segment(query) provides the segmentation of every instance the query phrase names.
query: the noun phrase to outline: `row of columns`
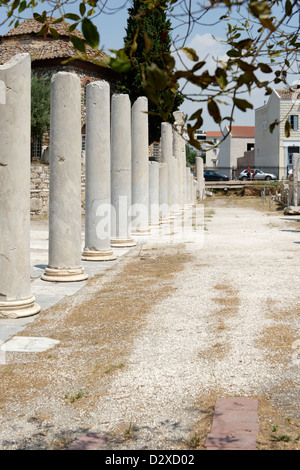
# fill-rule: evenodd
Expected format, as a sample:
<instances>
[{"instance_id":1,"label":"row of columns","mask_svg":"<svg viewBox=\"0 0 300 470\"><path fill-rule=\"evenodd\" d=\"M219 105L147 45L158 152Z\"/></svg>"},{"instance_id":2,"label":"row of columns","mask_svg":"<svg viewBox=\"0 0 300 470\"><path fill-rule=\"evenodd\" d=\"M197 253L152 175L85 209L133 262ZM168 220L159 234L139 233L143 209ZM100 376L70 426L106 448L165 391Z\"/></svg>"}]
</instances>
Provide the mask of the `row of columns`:
<instances>
[{"instance_id":1,"label":"row of columns","mask_svg":"<svg viewBox=\"0 0 300 470\"><path fill-rule=\"evenodd\" d=\"M150 162L148 156L148 100L144 97L138 98L132 107L128 95L114 95L110 98L110 85L103 81L93 82L87 86L86 101L86 154L85 239L83 253L81 243L81 108L80 78L73 73L60 72L51 77L50 139L49 159L50 171L49 214L49 244L48 265L41 278L46 281L65 282L86 280L87 276L82 265L82 261L104 261L116 259L114 248L136 245L132 235L149 234L151 227L166 221L187 205L195 203L199 189L190 170L186 165L185 144L182 136L183 120L182 113L175 113L175 129L169 123L163 123L161 136L162 162ZM0 68L0 185L0 316L20 317L38 313L40 309L30 291L30 80L31 74L30 55L20 54Z\"/></svg>"}]
</instances>

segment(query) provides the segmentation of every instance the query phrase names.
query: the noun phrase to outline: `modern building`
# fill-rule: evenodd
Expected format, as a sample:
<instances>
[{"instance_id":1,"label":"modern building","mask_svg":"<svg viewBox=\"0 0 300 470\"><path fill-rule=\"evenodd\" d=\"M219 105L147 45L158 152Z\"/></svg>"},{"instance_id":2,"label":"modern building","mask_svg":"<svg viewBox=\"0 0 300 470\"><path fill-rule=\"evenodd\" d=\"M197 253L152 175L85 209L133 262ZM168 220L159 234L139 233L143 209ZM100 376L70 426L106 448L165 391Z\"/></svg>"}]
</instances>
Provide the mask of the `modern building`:
<instances>
[{"instance_id":1,"label":"modern building","mask_svg":"<svg viewBox=\"0 0 300 470\"><path fill-rule=\"evenodd\" d=\"M292 168L293 160L293 154L299 153L300 145L300 88L290 89L273 89L268 101L262 107L255 109L255 137L256 141L255 150L255 163L256 167L275 174L281 179L287 176L288 170ZM285 132L285 124L288 119L290 126L290 135L288 138ZM274 125L273 131L270 133L270 126Z\"/></svg>"},{"instance_id":2,"label":"modern building","mask_svg":"<svg viewBox=\"0 0 300 470\"><path fill-rule=\"evenodd\" d=\"M214 170L218 169L219 163L219 144L222 136L222 132L220 131L207 131L206 136L206 169Z\"/></svg>"},{"instance_id":3,"label":"modern building","mask_svg":"<svg viewBox=\"0 0 300 470\"><path fill-rule=\"evenodd\" d=\"M243 157L244 153L254 149L255 145L255 126L234 126L225 126L222 133L219 149L219 156L218 171L232 179L237 179L237 162L238 158Z\"/></svg>"}]
</instances>

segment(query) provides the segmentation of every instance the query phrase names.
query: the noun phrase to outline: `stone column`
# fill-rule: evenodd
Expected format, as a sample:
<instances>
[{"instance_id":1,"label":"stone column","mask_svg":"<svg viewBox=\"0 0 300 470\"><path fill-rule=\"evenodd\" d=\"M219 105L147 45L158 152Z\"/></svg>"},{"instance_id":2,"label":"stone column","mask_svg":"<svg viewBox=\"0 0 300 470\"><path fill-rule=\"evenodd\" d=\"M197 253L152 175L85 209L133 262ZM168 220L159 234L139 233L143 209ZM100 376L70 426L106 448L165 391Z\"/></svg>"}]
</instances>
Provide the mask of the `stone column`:
<instances>
[{"instance_id":1,"label":"stone column","mask_svg":"<svg viewBox=\"0 0 300 470\"><path fill-rule=\"evenodd\" d=\"M84 280L88 277L81 264L81 87L79 78L75 73L59 72L52 77L51 82L50 142L49 155L50 177L49 206L49 255L48 266L42 276L42 280L49 281L68 282Z\"/></svg>"},{"instance_id":2,"label":"stone column","mask_svg":"<svg viewBox=\"0 0 300 470\"><path fill-rule=\"evenodd\" d=\"M198 200L203 201L205 198L205 180L203 174L203 159L200 157L196 157L196 171L197 185L197 189L198 193L197 198Z\"/></svg>"},{"instance_id":3,"label":"stone column","mask_svg":"<svg viewBox=\"0 0 300 470\"><path fill-rule=\"evenodd\" d=\"M178 165L179 161L174 157L172 157L172 172L174 181L172 185L172 197L173 203L171 207L171 211L173 214L177 214L181 212L180 209L181 209L178 203L178 192L179 194L178 187L178 181L179 177L178 173Z\"/></svg>"},{"instance_id":4,"label":"stone column","mask_svg":"<svg viewBox=\"0 0 300 470\"><path fill-rule=\"evenodd\" d=\"M105 261L117 259L110 245L110 221L111 217L110 194L110 163L111 159L110 150L110 87L108 83L104 81L95 81L86 86L86 149L85 156L86 160L85 197L85 247L83 253L82 259L89 261Z\"/></svg>"},{"instance_id":5,"label":"stone column","mask_svg":"<svg viewBox=\"0 0 300 470\"><path fill-rule=\"evenodd\" d=\"M168 193L168 167L167 163L161 163L159 167L159 206L160 222L166 222L168 219L169 214Z\"/></svg>"},{"instance_id":6,"label":"stone column","mask_svg":"<svg viewBox=\"0 0 300 470\"><path fill-rule=\"evenodd\" d=\"M184 123L184 113L180 111L173 112L173 115L175 120L174 124L173 135L173 152L174 156L178 161L178 204L180 209L183 209L185 201L184 200L184 174L186 163L183 159L183 149L184 141L182 135Z\"/></svg>"},{"instance_id":7,"label":"stone column","mask_svg":"<svg viewBox=\"0 0 300 470\"><path fill-rule=\"evenodd\" d=\"M300 204L300 154L295 153L293 156L293 205L299 208Z\"/></svg>"},{"instance_id":8,"label":"stone column","mask_svg":"<svg viewBox=\"0 0 300 470\"><path fill-rule=\"evenodd\" d=\"M159 188L159 177L160 165L158 162L150 161L149 164L149 222L151 226L156 226L160 225L159 216L160 216L159 209L160 202L159 197L160 193Z\"/></svg>"},{"instance_id":9,"label":"stone column","mask_svg":"<svg viewBox=\"0 0 300 470\"><path fill-rule=\"evenodd\" d=\"M194 193L194 176L191 170L190 171L190 200L191 204L194 204L195 201L194 196L195 196Z\"/></svg>"},{"instance_id":10,"label":"stone column","mask_svg":"<svg viewBox=\"0 0 300 470\"><path fill-rule=\"evenodd\" d=\"M111 109L111 199L112 209L111 232L111 247L131 247L136 245L130 234L130 219L129 212L131 209L132 174L131 161L131 104L128 94L115 94L112 96Z\"/></svg>"},{"instance_id":11,"label":"stone column","mask_svg":"<svg viewBox=\"0 0 300 470\"><path fill-rule=\"evenodd\" d=\"M174 201L173 200L173 186L175 182L174 177L172 165L173 149L173 138L172 127L170 123L163 122L161 125L161 162L167 164L168 182L168 204L170 209Z\"/></svg>"},{"instance_id":12,"label":"stone column","mask_svg":"<svg viewBox=\"0 0 300 470\"><path fill-rule=\"evenodd\" d=\"M131 208L132 224L132 234L137 235L150 234L149 225L149 158L148 115L148 99L145 97L139 97L132 106L132 204Z\"/></svg>"},{"instance_id":13,"label":"stone column","mask_svg":"<svg viewBox=\"0 0 300 470\"><path fill-rule=\"evenodd\" d=\"M186 190L187 192L186 185L186 152L185 141L183 137L182 137L181 141L182 153L182 157L181 155L182 161L182 170L183 188L183 199L184 205L186 204L187 196Z\"/></svg>"},{"instance_id":14,"label":"stone column","mask_svg":"<svg viewBox=\"0 0 300 470\"><path fill-rule=\"evenodd\" d=\"M30 316L38 313L40 309L31 293L30 286L30 155L31 63L29 54L18 54L9 61L0 67L0 317L16 318Z\"/></svg>"},{"instance_id":15,"label":"stone column","mask_svg":"<svg viewBox=\"0 0 300 470\"><path fill-rule=\"evenodd\" d=\"M185 184L186 190L186 204L189 205L190 205L191 196L190 185L190 168L188 167L186 167L186 186Z\"/></svg>"}]
</instances>

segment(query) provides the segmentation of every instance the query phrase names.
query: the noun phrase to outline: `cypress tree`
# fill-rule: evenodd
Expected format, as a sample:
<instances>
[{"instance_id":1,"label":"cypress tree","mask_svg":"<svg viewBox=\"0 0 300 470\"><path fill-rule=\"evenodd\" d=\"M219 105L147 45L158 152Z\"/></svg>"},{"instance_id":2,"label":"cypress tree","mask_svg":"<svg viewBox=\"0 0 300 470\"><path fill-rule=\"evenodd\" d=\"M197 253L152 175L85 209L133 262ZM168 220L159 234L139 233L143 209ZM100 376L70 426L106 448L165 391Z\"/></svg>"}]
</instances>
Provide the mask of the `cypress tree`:
<instances>
[{"instance_id":1,"label":"cypress tree","mask_svg":"<svg viewBox=\"0 0 300 470\"><path fill-rule=\"evenodd\" d=\"M122 75L122 79L117 91L129 94L132 104L140 96L148 95L149 99L149 144L160 139L162 117L158 115L162 109L168 121L172 123L173 117L173 111L177 110L183 101L179 94L175 94L168 88L159 91L157 97L161 104L159 105L152 100L148 90L144 88L143 77L145 78L147 67L154 63L160 69L165 68L165 58L170 57L171 39L169 33L171 29L171 22L167 18L164 8L157 8L143 16L143 8L144 0L133 0L131 8L128 9L129 16L127 22L126 35L124 38L124 47L125 51L128 55L132 55L132 60L133 66L126 72ZM164 2L161 2L162 7L164 6Z\"/></svg>"}]
</instances>

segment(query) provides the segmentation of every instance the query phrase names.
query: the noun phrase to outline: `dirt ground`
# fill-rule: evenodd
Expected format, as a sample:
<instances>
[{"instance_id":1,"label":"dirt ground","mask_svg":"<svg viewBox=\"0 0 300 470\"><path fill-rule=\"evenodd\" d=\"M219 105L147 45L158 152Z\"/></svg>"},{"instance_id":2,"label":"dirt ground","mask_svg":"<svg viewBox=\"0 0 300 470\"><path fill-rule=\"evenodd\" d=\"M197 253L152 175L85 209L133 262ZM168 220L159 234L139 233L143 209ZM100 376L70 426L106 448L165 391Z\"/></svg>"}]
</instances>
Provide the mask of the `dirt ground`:
<instances>
[{"instance_id":1,"label":"dirt ground","mask_svg":"<svg viewBox=\"0 0 300 470\"><path fill-rule=\"evenodd\" d=\"M89 430L101 432L105 428L109 449L142 449L145 443L140 422L123 421L111 428L103 419L99 410L99 402L104 404L119 376L123 375L132 368L131 355L136 342L140 338L155 307L176 294L178 287L175 280L191 266L202 269L200 259L195 266L194 253L185 242L171 245L154 246L144 250L136 247L115 266L103 274L88 280L86 286L77 293L43 312L20 333L25 336L46 336L60 341L59 345L44 353L10 353L8 362L0 366L1 383L0 404L1 415L0 449L66 449L80 434ZM278 384L279 392L254 394L253 398L259 399L259 419L260 431L257 442L258 450L300 450L300 435L299 404L294 403L297 413L291 414L292 406L285 407L284 398L285 390L293 389L293 396L299 392L299 385L292 376ZM299 338L299 327L300 305L296 296L293 310L289 304L285 312L284 308L277 309L270 296L268 307L264 313L267 323L255 346L264 353L266 362L284 367L287 360L287 352ZM234 319L240 304L239 293L234 286L216 281L214 285L214 317L209 326L213 331L211 340L199 354L198 362L201 369L201 361L213 367L216 362L225 361L229 353L229 344L223 341L230 319ZM211 427L216 397L231 395L221 383L219 387L213 386L208 390L199 390L199 395L193 402L192 418L190 428L171 444L173 449L205 450L205 439ZM211 198L205 202L205 222L208 233L217 207L250 209L269 218L270 229L274 228L282 213L276 205L263 205L260 198L227 196ZM299 218L284 223L285 227L299 234ZM209 264L207 257L202 263ZM165 445L162 438L161 449Z\"/></svg>"}]
</instances>

